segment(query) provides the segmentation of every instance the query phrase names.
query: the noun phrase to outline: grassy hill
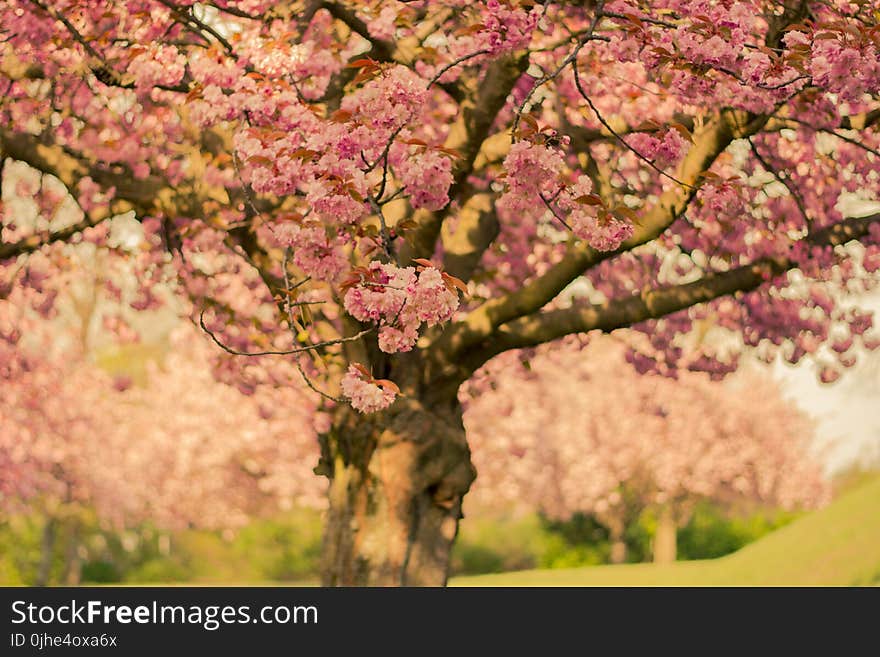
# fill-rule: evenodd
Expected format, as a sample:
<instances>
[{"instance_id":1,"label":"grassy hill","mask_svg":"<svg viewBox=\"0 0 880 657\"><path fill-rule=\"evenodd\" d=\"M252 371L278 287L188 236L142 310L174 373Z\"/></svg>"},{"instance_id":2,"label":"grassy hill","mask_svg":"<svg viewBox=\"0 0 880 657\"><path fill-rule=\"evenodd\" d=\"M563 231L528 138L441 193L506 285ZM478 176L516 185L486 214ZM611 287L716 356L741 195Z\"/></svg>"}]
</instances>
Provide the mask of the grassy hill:
<instances>
[{"instance_id":1,"label":"grassy hill","mask_svg":"<svg viewBox=\"0 0 880 657\"><path fill-rule=\"evenodd\" d=\"M760 539L731 555L715 560L680 562L666 565L634 564L551 570L537 570L454 578L451 586L600 586L801 585L880 585L880 477L840 497L832 504Z\"/></svg>"}]
</instances>

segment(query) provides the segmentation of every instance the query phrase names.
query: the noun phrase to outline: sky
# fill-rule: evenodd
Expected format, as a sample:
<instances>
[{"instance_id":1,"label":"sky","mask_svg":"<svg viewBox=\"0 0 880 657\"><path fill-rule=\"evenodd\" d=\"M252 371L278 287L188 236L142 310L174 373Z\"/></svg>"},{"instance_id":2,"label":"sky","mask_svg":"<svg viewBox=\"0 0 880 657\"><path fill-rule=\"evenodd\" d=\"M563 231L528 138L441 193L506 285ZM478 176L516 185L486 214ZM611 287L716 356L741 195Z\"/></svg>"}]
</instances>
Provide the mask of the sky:
<instances>
[{"instance_id":1,"label":"sky","mask_svg":"<svg viewBox=\"0 0 880 657\"><path fill-rule=\"evenodd\" d=\"M815 365L806 360L795 367L779 361L774 368L786 395L817 420L817 446L828 450L825 455L827 472L832 475L860 463L864 467L880 467L880 351L859 353L859 362L844 373L834 384L819 383ZM880 292L859 305L866 310L874 310L875 316L880 318Z\"/></svg>"},{"instance_id":2,"label":"sky","mask_svg":"<svg viewBox=\"0 0 880 657\"><path fill-rule=\"evenodd\" d=\"M827 472L833 474L859 464L865 467L880 468L880 350L873 353L864 351L858 354L858 363L844 373L834 384L823 384L818 381L815 364L806 360L797 366L791 366L780 361L776 363L775 370L788 396L817 420L817 446L828 450L825 455ZM838 204L844 216L860 216L880 211L880 202L865 199L856 194L843 194ZM875 318L875 331L880 327L880 291L853 301L861 310L873 310Z\"/></svg>"}]
</instances>

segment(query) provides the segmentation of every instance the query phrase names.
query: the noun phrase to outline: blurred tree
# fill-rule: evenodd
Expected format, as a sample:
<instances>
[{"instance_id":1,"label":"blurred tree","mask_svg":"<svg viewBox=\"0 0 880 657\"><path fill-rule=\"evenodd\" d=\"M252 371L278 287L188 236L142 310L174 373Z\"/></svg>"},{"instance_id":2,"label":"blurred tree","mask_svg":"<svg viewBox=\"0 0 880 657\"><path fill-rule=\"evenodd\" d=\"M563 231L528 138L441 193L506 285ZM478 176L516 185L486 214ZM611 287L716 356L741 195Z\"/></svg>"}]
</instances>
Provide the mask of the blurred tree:
<instances>
[{"instance_id":1,"label":"blurred tree","mask_svg":"<svg viewBox=\"0 0 880 657\"><path fill-rule=\"evenodd\" d=\"M517 507L529 510L539 509L553 517L565 519L579 512L592 514L607 528L612 544L611 561L625 562L625 531L648 508L654 515L653 552L655 561L666 562L676 559L676 530L687 523L695 504L706 499L728 507L766 506L787 509L816 507L829 499L830 487L822 475L820 463L811 453L812 423L790 402L785 400L771 379L757 371L743 372L724 382L713 382L706 374L682 371L676 379L638 374L624 359L624 347L610 338L594 339L587 346L576 342L539 349L532 355L502 357L489 364L464 392L465 420L480 477L469 500L477 508Z\"/></svg>"},{"instance_id":2,"label":"blurred tree","mask_svg":"<svg viewBox=\"0 0 880 657\"><path fill-rule=\"evenodd\" d=\"M209 365L210 345L190 327L172 335L172 351L160 365L150 364L146 386L136 386L118 375L115 379L83 360L62 363L33 356L11 380L0 398L0 449L4 486L0 496L0 505L6 512L37 511L44 519L41 564L34 583L49 583L58 542L64 543L64 583L78 582L81 530L91 526L87 518L94 511L100 526L120 529L149 521L162 528L179 529L186 527L232 528L244 525L251 516L297 505L320 506L323 502L322 486L310 469L317 457L313 426L314 408L295 388L264 389L249 397L213 378Z\"/></svg>"}]
</instances>

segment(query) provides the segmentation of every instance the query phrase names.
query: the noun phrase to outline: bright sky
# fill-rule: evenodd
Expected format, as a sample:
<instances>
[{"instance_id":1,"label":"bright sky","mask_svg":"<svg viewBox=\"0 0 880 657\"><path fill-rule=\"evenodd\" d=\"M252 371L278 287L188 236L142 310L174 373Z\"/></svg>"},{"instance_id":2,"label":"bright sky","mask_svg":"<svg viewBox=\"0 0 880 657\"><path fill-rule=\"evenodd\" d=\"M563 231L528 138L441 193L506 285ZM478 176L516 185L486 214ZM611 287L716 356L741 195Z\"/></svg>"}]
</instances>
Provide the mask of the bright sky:
<instances>
[{"instance_id":1,"label":"bright sky","mask_svg":"<svg viewBox=\"0 0 880 657\"><path fill-rule=\"evenodd\" d=\"M805 362L793 367L780 361L775 368L787 394L804 410L817 419L819 444L828 448L827 461L829 473L838 472L858 462L871 467L880 467L880 351L871 353L860 353L857 365L845 371L838 381L829 385L819 383L814 364ZM880 318L880 294L876 294L866 303L859 304L864 310L874 310L876 318Z\"/></svg>"}]
</instances>

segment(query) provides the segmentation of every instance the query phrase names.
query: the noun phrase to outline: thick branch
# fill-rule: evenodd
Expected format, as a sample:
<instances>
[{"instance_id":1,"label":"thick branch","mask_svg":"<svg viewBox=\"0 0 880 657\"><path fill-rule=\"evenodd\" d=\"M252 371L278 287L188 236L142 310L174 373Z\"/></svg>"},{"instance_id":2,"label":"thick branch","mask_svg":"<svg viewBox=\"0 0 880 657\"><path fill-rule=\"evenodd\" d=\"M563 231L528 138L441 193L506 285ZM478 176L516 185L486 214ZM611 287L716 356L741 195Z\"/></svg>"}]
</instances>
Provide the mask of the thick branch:
<instances>
[{"instance_id":1,"label":"thick branch","mask_svg":"<svg viewBox=\"0 0 880 657\"><path fill-rule=\"evenodd\" d=\"M411 66L415 60L422 41L427 34L416 35L394 42L376 38L370 34L367 25L357 15L355 11L341 2L322 1L314 5L314 9L324 8L337 20L343 23L353 32L370 42L370 49L362 55L382 62L396 62L405 66ZM323 100L338 102L341 98L343 88L355 78L356 69L343 69L330 84ZM442 89L456 102L460 102L465 95L457 83L438 83L437 86ZM437 23L429 20L423 22L422 29L431 32L436 28ZM437 21L442 22L446 15L445 11L438 12ZM335 108L337 103L333 102L331 106Z\"/></svg>"},{"instance_id":2,"label":"thick branch","mask_svg":"<svg viewBox=\"0 0 880 657\"><path fill-rule=\"evenodd\" d=\"M457 151L462 155L454 171L454 180L449 193L450 199L461 199L465 190L467 177L472 173L475 161L498 113L504 105L515 83L526 69L528 58L524 55L503 57L491 63L479 84L460 105L458 116L443 146ZM448 207L440 212L418 211L413 218L417 225L407 237L407 241L400 253L401 261L405 263L413 258L428 257L432 255L444 220L449 211Z\"/></svg>"},{"instance_id":3,"label":"thick branch","mask_svg":"<svg viewBox=\"0 0 880 657\"><path fill-rule=\"evenodd\" d=\"M88 218L80 222L71 225L62 229L44 234L35 234L11 243L0 243L0 262L17 256L34 252L46 246L55 242L68 240L84 230L95 225L97 221Z\"/></svg>"},{"instance_id":4,"label":"thick branch","mask_svg":"<svg viewBox=\"0 0 880 657\"><path fill-rule=\"evenodd\" d=\"M599 330L606 332L631 326L643 321L660 318L675 312L727 295L754 290L774 277L796 267L798 263L786 258L765 258L750 264L716 274L709 274L694 282L648 290L630 297L613 299L601 304L547 311L515 320L502 326L478 349L473 350L464 360L467 367L474 369L495 355L507 350L535 346L570 334ZM866 236L872 224L880 221L880 213L869 216L849 218L813 234L805 240L816 246L836 246Z\"/></svg>"},{"instance_id":5,"label":"thick branch","mask_svg":"<svg viewBox=\"0 0 880 657\"><path fill-rule=\"evenodd\" d=\"M444 248L444 269L449 273L464 280L469 280L480 260L485 249L492 243L499 233L499 225L494 203L494 193L482 192L470 197L458 213L456 229L450 230L445 223L442 232L442 240Z\"/></svg>"},{"instance_id":6,"label":"thick branch","mask_svg":"<svg viewBox=\"0 0 880 657\"><path fill-rule=\"evenodd\" d=\"M737 135L729 114L720 117L695 134L695 142L679 168L678 177L691 186L687 188L674 187L663 193L657 203L643 214L633 236L616 251L601 252L581 243L572 247L559 263L550 268L544 275L515 292L486 302L448 330L442 338L445 350L460 351L484 339L498 326L516 318L535 312L555 298L563 289L586 270L615 255L654 240L685 212L702 181L702 175ZM753 134L762 125L756 121L745 132Z\"/></svg>"},{"instance_id":7,"label":"thick branch","mask_svg":"<svg viewBox=\"0 0 880 657\"><path fill-rule=\"evenodd\" d=\"M342 2L323 2L321 6L325 9L336 19L344 23L347 27L372 44L371 55L374 59L384 61L391 61L394 50L394 46L392 42L379 39L370 35L367 25L356 15L355 11L347 7Z\"/></svg>"},{"instance_id":8,"label":"thick branch","mask_svg":"<svg viewBox=\"0 0 880 657\"><path fill-rule=\"evenodd\" d=\"M38 136L22 132L10 132L0 129L0 154L25 163L42 172L55 176L70 190L75 190L80 181L87 176L104 188L115 187L115 197L130 204L132 208L144 211L154 206L159 192L166 182L154 175L142 180L137 180L127 173L117 173L101 168L90 162L85 157L74 154L55 143L48 135Z\"/></svg>"}]
</instances>

